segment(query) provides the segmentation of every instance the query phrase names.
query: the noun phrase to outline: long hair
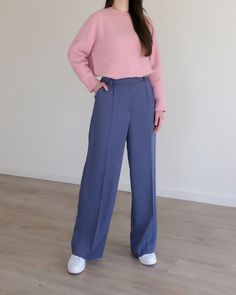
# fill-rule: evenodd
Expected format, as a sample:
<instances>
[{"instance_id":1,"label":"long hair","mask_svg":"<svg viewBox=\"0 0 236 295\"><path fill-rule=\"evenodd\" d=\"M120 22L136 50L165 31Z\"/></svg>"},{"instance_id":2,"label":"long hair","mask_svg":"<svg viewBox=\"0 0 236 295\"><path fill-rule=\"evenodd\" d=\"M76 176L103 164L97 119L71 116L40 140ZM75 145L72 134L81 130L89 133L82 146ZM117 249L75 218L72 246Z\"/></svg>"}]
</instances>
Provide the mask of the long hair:
<instances>
[{"instance_id":1,"label":"long hair","mask_svg":"<svg viewBox=\"0 0 236 295\"><path fill-rule=\"evenodd\" d=\"M134 29L136 32L139 38L141 43L142 51L144 51L144 56L150 56L152 52L152 43L153 41L151 32L147 24L148 19L145 17L144 12L147 13L145 9L143 7L143 0L129 0L129 11L132 21ZM105 7L106 8L107 8L113 5L114 1L115 0L106 0Z\"/></svg>"}]
</instances>

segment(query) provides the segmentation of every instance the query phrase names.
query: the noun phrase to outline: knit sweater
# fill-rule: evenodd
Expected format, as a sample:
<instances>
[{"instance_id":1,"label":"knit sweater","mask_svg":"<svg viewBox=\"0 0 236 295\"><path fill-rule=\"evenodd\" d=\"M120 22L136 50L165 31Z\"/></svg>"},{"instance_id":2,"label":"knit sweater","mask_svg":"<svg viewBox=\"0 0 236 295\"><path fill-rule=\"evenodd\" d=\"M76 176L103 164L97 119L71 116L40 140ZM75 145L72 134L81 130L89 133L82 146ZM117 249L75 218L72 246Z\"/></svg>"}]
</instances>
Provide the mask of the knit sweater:
<instances>
[{"instance_id":1,"label":"knit sweater","mask_svg":"<svg viewBox=\"0 0 236 295\"><path fill-rule=\"evenodd\" d=\"M90 15L85 21L75 36L68 49L68 59L75 73L91 93L99 81L97 77L102 76L110 77L115 79L118 78L146 76L150 79L152 86L155 99L155 110L159 110L166 111L166 104L165 100L159 47L153 21L150 16L146 15L147 23L151 31L153 41L152 54L147 57L141 54L141 43L139 38L134 29L130 13L127 11L121 11L112 7L98 9Z\"/></svg>"}]
</instances>

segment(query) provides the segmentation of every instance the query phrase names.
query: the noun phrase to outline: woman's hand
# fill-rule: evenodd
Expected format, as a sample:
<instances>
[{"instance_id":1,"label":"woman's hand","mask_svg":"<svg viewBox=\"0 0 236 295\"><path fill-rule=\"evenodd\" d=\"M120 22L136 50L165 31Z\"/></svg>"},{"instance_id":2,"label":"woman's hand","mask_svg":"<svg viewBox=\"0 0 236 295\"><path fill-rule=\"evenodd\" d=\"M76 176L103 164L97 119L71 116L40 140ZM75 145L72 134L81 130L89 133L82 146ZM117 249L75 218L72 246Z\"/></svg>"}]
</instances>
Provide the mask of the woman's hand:
<instances>
[{"instance_id":1,"label":"woman's hand","mask_svg":"<svg viewBox=\"0 0 236 295\"><path fill-rule=\"evenodd\" d=\"M156 109L155 114L155 121L154 126L155 124L154 128L154 132L157 132L160 128L164 119L164 111L159 110L158 112Z\"/></svg>"},{"instance_id":2,"label":"woman's hand","mask_svg":"<svg viewBox=\"0 0 236 295\"><path fill-rule=\"evenodd\" d=\"M95 94L96 94L96 93L98 90L99 89L102 87L107 91L108 91L108 87L106 83L104 82L99 81L95 88L93 90Z\"/></svg>"}]
</instances>

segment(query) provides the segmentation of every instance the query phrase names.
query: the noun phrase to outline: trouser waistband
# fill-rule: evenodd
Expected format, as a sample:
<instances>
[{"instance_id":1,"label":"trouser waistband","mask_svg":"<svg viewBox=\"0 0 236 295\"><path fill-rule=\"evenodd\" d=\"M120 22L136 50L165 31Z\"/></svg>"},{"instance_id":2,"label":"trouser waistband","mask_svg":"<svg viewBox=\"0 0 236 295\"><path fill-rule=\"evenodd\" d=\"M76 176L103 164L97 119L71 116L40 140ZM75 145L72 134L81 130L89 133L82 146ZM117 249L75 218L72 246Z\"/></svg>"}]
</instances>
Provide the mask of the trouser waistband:
<instances>
[{"instance_id":1,"label":"trouser waistband","mask_svg":"<svg viewBox=\"0 0 236 295\"><path fill-rule=\"evenodd\" d=\"M109 77L103 76L102 77L100 81L103 82L107 82L111 84L115 83L116 84L120 84L122 83L127 84L141 81L149 79L148 78L147 76L137 77L133 77L117 78L117 79Z\"/></svg>"}]
</instances>

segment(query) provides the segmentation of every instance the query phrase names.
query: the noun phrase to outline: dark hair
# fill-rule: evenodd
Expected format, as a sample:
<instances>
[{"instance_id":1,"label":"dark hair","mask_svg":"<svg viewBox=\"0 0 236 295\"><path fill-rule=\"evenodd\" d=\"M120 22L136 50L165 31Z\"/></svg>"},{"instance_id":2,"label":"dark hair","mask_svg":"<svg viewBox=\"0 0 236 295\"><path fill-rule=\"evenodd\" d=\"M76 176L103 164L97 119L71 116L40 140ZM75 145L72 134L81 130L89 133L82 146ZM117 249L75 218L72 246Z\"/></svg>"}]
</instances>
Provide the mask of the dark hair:
<instances>
[{"instance_id":1,"label":"dark hair","mask_svg":"<svg viewBox=\"0 0 236 295\"><path fill-rule=\"evenodd\" d=\"M148 21L147 17L143 14L147 12L146 11L143 7L143 0L129 0L129 11L133 24L134 29L136 32L139 38L141 43L142 51L145 50L144 55L146 56L150 56L152 52L152 41L153 43L151 31L148 26L146 21ZM106 8L107 8L113 5L114 1L115 0L106 0L105 7Z\"/></svg>"}]
</instances>

